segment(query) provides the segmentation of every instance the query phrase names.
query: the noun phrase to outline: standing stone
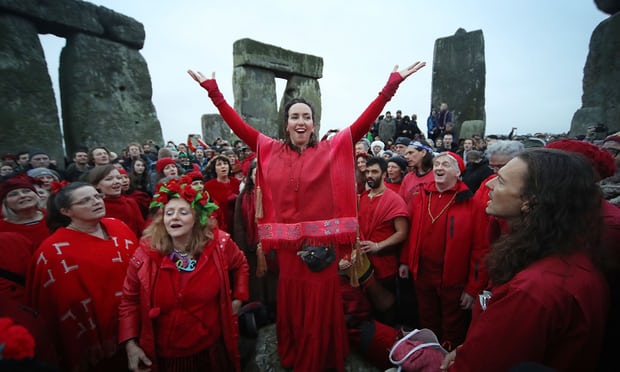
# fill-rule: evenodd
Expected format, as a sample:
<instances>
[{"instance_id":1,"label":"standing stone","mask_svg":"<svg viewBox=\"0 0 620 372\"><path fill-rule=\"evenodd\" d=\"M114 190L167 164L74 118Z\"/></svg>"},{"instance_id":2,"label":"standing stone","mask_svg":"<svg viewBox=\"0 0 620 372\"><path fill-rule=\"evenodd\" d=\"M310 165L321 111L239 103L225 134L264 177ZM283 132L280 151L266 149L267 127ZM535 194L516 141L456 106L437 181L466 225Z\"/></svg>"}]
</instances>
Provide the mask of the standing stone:
<instances>
[{"instance_id":1,"label":"standing stone","mask_svg":"<svg viewBox=\"0 0 620 372\"><path fill-rule=\"evenodd\" d=\"M315 136L319 133L321 106L318 80L322 75L323 60L319 57L295 52L249 39L242 39L235 42L233 46L233 62L235 67L233 80L235 103L235 108L247 122L266 135L275 138L284 138L282 106L279 115L276 94L275 78L287 79L287 85L282 100L283 105L293 98L303 97L312 103L315 113Z\"/></svg>"},{"instance_id":2,"label":"standing stone","mask_svg":"<svg viewBox=\"0 0 620 372\"><path fill-rule=\"evenodd\" d=\"M120 152L129 142L140 142L147 138L163 143L163 137L152 101L152 86L146 63L139 51L118 43L83 34L77 34L67 38L67 43L61 54L60 75L60 83L65 141L68 154L80 145L88 146L105 145L112 151Z\"/></svg>"},{"instance_id":3,"label":"standing stone","mask_svg":"<svg viewBox=\"0 0 620 372\"><path fill-rule=\"evenodd\" d=\"M0 149L7 152L27 151L33 148L43 149L47 151L52 159L55 159L60 167L64 167L64 155L58 113L51 80L48 74L47 65L36 27L28 21L16 16L5 14L0 14L0 119L2 135L0 139Z\"/></svg>"},{"instance_id":4,"label":"standing stone","mask_svg":"<svg viewBox=\"0 0 620 372\"><path fill-rule=\"evenodd\" d=\"M441 102L446 102L453 114L454 130L458 139L461 123L468 120L486 120L485 107L485 78L486 73L484 45L484 38L481 30L467 32L460 27L453 36L437 39L435 43L432 82L432 97L431 106L439 109Z\"/></svg>"},{"instance_id":5,"label":"standing stone","mask_svg":"<svg viewBox=\"0 0 620 372\"><path fill-rule=\"evenodd\" d=\"M210 146L218 137L231 143L233 135L230 129L223 119L219 114L206 114L201 116L202 139Z\"/></svg>"},{"instance_id":6,"label":"standing stone","mask_svg":"<svg viewBox=\"0 0 620 372\"><path fill-rule=\"evenodd\" d=\"M281 101L278 117L279 132L280 138L285 138L284 111L286 104L293 99L296 98L302 97L312 105L314 113L315 136L320 132L321 110L321 95L318 80L301 76L292 76L288 81L283 95Z\"/></svg>"},{"instance_id":7,"label":"standing stone","mask_svg":"<svg viewBox=\"0 0 620 372\"><path fill-rule=\"evenodd\" d=\"M620 130L620 67L620 59L620 13L616 13L600 23L594 30L590 40L589 52L584 69L583 85L582 106L574 115L571 124L569 135L572 137L586 133L589 126L599 124L606 125L611 133L615 132Z\"/></svg>"},{"instance_id":8,"label":"standing stone","mask_svg":"<svg viewBox=\"0 0 620 372\"><path fill-rule=\"evenodd\" d=\"M475 135L484 136L485 128L485 122L481 120L470 120L462 122L460 130L460 138L464 139L469 138Z\"/></svg>"},{"instance_id":9,"label":"standing stone","mask_svg":"<svg viewBox=\"0 0 620 372\"><path fill-rule=\"evenodd\" d=\"M257 67L248 66L234 67L233 77L234 85L235 108L237 112L241 113L246 122L259 131L268 136L277 137L279 133L274 130L274 123L278 122L275 73L272 71Z\"/></svg>"}]
</instances>

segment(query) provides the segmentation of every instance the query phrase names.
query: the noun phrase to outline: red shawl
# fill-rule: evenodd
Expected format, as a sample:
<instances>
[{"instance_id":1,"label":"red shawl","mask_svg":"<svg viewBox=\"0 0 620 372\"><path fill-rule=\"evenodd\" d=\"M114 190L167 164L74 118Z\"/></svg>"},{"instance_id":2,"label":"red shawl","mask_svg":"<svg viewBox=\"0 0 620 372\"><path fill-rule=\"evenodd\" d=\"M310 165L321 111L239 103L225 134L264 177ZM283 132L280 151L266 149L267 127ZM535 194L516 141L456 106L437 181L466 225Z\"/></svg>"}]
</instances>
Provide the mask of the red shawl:
<instances>
[{"instance_id":1,"label":"red shawl","mask_svg":"<svg viewBox=\"0 0 620 372\"><path fill-rule=\"evenodd\" d=\"M352 244L356 241L358 226L356 207L356 192L352 138L350 129L346 128L338 133L333 139L319 142L316 146L307 148L300 154L283 143L260 134L258 141L258 156L257 179L262 199L263 216L258 221L258 233L263 249L267 251L272 248L298 249L302 242L310 242L314 244Z\"/></svg>"}]
</instances>

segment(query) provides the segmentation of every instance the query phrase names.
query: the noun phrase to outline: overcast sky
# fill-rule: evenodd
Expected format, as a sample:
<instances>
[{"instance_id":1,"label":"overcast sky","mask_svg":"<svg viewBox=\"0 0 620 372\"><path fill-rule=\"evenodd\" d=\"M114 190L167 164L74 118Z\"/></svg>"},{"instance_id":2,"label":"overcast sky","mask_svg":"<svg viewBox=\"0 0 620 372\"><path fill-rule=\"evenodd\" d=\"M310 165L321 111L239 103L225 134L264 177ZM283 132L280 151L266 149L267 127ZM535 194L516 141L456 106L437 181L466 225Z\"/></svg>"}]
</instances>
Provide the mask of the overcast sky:
<instances>
[{"instance_id":1,"label":"overcast sky","mask_svg":"<svg viewBox=\"0 0 620 372\"><path fill-rule=\"evenodd\" d=\"M385 109L418 115L418 123L423 131L430 106L433 48L436 39L453 35L458 28L483 31L485 41L487 133L508 133L514 125L520 134L539 132L568 132L573 113L581 106L583 68L592 31L607 15L599 11L592 0L565 1L561 0L479 0L419 1L409 0L357 1L319 0L298 2L279 0L231 0L227 1L203 0L149 1L145 0L100 0L92 2L132 17L144 24L146 32L145 46L141 51L148 64L153 86L153 99L166 141L184 142L188 133L200 132L200 115L217 112L207 95L185 72L189 67L207 73L215 70L220 87L228 101L233 104L232 81L232 46L237 39L248 38L294 51L324 58L323 78L319 80L322 96L322 112L321 134L332 128L341 128L350 124L377 94L395 64L404 66L418 60L426 61L428 66L403 83L394 98ZM59 55L65 41L52 36L41 36L53 81L57 88Z\"/></svg>"}]
</instances>

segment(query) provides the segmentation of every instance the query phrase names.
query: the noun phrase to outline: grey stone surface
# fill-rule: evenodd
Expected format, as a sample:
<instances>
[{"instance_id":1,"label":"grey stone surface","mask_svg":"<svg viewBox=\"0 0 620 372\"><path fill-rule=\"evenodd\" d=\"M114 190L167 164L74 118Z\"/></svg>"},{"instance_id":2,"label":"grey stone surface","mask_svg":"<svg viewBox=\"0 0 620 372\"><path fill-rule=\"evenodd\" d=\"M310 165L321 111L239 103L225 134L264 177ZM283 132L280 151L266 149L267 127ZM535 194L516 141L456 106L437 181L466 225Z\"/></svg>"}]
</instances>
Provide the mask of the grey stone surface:
<instances>
[{"instance_id":1,"label":"grey stone surface","mask_svg":"<svg viewBox=\"0 0 620 372\"><path fill-rule=\"evenodd\" d=\"M485 107L485 87L486 75L484 41L482 30L468 32L460 27L453 36L437 39L435 43L433 62L432 89L431 105L438 109L441 102L446 102L453 114L454 129L458 138L461 123L468 120L486 120Z\"/></svg>"},{"instance_id":2,"label":"grey stone surface","mask_svg":"<svg viewBox=\"0 0 620 372\"><path fill-rule=\"evenodd\" d=\"M293 371L290 369L286 369L281 367L279 358L277 352L277 341L275 325L270 325L263 328L259 331L259 335L256 341L256 354L254 362L249 364L244 368L244 372L280 372ZM362 358L359 354L351 353L345 362L345 371L350 372L380 372L380 370L371 365Z\"/></svg>"},{"instance_id":3,"label":"grey stone surface","mask_svg":"<svg viewBox=\"0 0 620 372\"><path fill-rule=\"evenodd\" d=\"M286 104L291 100L295 98L303 98L312 105L314 112L314 131L317 138L320 131L321 123L321 115L322 111L320 86L319 85L318 80L301 76L292 76L287 82L281 101L278 117L280 119L278 124L279 128L280 138L284 138L285 134L284 115L284 109Z\"/></svg>"},{"instance_id":4,"label":"grey stone surface","mask_svg":"<svg viewBox=\"0 0 620 372\"><path fill-rule=\"evenodd\" d=\"M63 166L63 155L62 140L57 108L51 81L48 72L43 50L39 40L36 27L30 22L22 18L4 13L0 15L0 120L1 126L0 149L9 152L27 151L33 148L44 149L48 151L51 158L57 160L59 165Z\"/></svg>"},{"instance_id":5,"label":"grey stone surface","mask_svg":"<svg viewBox=\"0 0 620 372\"><path fill-rule=\"evenodd\" d=\"M250 66L239 66L234 68L233 77L233 85L235 101L235 111L242 113L244 118L250 125L266 135L274 138L278 138L281 120L279 120L276 93L275 72L261 68Z\"/></svg>"},{"instance_id":6,"label":"grey stone surface","mask_svg":"<svg viewBox=\"0 0 620 372\"><path fill-rule=\"evenodd\" d=\"M594 0L595 3L598 9L608 14L612 15L617 13L620 12L620 0Z\"/></svg>"},{"instance_id":7,"label":"grey stone surface","mask_svg":"<svg viewBox=\"0 0 620 372\"><path fill-rule=\"evenodd\" d=\"M610 132L620 131L620 62L620 13L616 13L600 23L594 30L590 40L589 52L584 69L583 84L582 106L574 115L571 123L570 136L585 134L586 129L593 121L598 120L609 128Z\"/></svg>"},{"instance_id":8,"label":"grey stone surface","mask_svg":"<svg viewBox=\"0 0 620 372\"><path fill-rule=\"evenodd\" d=\"M163 140L161 129L152 101L152 86L146 62L139 52L122 44L83 34L77 34L67 39L67 43L61 54L60 73L60 83L64 132L67 151L69 153L78 146L83 145L90 147L104 144L117 153L130 142L150 138L162 144Z\"/></svg>"},{"instance_id":9,"label":"grey stone surface","mask_svg":"<svg viewBox=\"0 0 620 372\"><path fill-rule=\"evenodd\" d=\"M141 49L144 43L145 33L143 25L139 22L130 17L115 12L107 8L83 1L73 0L55 0L51 1L31 0L0 0L0 12L6 12L15 14L31 20L36 23L40 33L51 33L61 37L67 37L77 32L94 35L120 42L137 49Z\"/></svg>"},{"instance_id":10,"label":"grey stone surface","mask_svg":"<svg viewBox=\"0 0 620 372\"><path fill-rule=\"evenodd\" d=\"M243 66L254 66L273 71L277 77L287 79L292 75L300 75L317 79L322 78L323 58L307 54L298 53L275 46L263 43L248 38L237 40L233 46L233 61L234 67Z\"/></svg>"},{"instance_id":11,"label":"grey stone surface","mask_svg":"<svg viewBox=\"0 0 620 372\"><path fill-rule=\"evenodd\" d=\"M217 137L221 138L228 141L232 144L233 135L230 129L219 114L206 114L201 117L202 137L205 142L210 145L214 142Z\"/></svg>"},{"instance_id":12,"label":"grey stone surface","mask_svg":"<svg viewBox=\"0 0 620 372\"><path fill-rule=\"evenodd\" d=\"M463 139L470 138L474 135L484 136L485 130L485 122L481 120L467 120L462 123L460 129L459 138Z\"/></svg>"},{"instance_id":13,"label":"grey stone surface","mask_svg":"<svg viewBox=\"0 0 620 372\"><path fill-rule=\"evenodd\" d=\"M233 58L235 66L233 80L235 103L235 108L248 123L263 133L274 138L284 138L284 106L293 98L303 98L309 101L313 106L315 114L315 133L317 137L320 129L321 105L320 87L317 79L321 77L323 62L322 58L291 51L249 39L242 39L234 42L234 53ZM280 108L277 103L275 78L282 78L287 80L287 84L281 100Z\"/></svg>"}]
</instances>

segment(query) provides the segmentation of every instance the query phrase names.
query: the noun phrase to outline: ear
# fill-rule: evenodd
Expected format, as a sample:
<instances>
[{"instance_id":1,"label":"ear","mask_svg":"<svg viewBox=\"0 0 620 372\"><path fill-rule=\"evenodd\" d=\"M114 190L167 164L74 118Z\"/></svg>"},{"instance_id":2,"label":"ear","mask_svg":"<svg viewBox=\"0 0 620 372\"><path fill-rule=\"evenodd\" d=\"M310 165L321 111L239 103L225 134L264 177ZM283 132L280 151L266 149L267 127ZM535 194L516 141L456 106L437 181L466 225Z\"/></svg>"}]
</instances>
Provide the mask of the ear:
<instances>
[{"instance_id":1,"label":"ear","mask_svg":"<svg viewBox=\"0 0 620 372\"><path fill-rule=\"evenodd\" d=\"M528 213L530 210L530 201L524 201L522 204L521 208L521 212L524 213Z\"/></svg>"},{"instance_id":2,"label":"ear","mask_svg":"<svg viewBox=\"0 0 620 372\"><path fill-rule=\"evenodd\" d=\"M70 218L72 217L73 213L70 208L61 208L59 211L61 214Z\"/></svg>"}]
</instances>

